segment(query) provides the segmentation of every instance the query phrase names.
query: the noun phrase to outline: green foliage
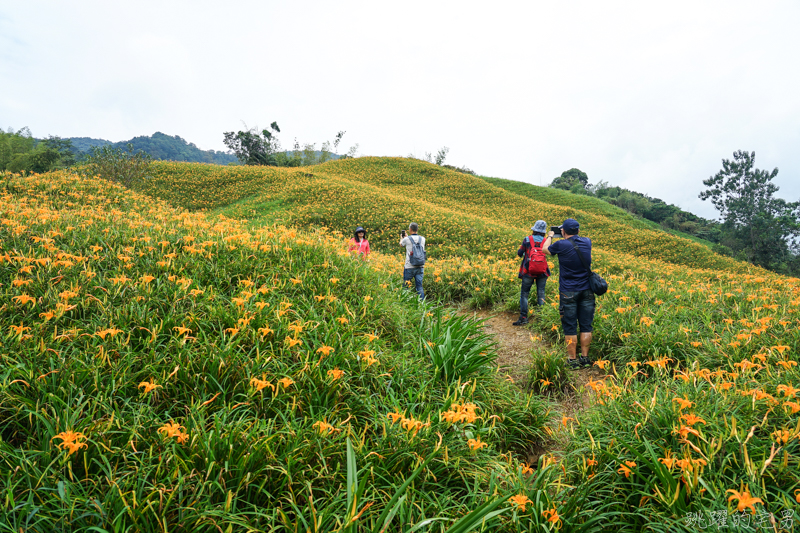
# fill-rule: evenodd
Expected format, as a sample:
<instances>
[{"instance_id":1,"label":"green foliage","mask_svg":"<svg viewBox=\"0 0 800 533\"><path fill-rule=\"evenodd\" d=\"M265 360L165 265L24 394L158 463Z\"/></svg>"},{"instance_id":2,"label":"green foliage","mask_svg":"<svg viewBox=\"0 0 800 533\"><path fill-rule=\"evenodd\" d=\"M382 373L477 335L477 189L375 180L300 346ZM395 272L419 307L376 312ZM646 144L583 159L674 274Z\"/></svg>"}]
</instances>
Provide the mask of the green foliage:
<instances>
[{"instance_id":1,"label":"green foliage","mask_svg":"<svg viewBox=\"0 0 800 533\"><path fill-rule=\"evenodd\" d=\"M244 165L256 165L277 166L276 155L281 145L273 132L279 133L280 129L275 121L270 125L270 129L263 129L260 134L255 128L243 131L224 133L224 143Z\"/></svg>"},{"instance_id":2,"label":"green foliage","mask_svg":"<svg viewBox=\"0 0 800 533\"><path fill-rule=\"evenodd\" d=\"M148 154L135 150L130 143L125 149L108 145L92 148L92 154L88 157L84 170L85 174L102 178L129 188L139 187L147 177L150 170L151 158Z\"/></svg>"},{"instance_id":3,"label":"green foliage","mask_svg":"<svg viewBox=\"0 0 800 533\"><path fill-rule=\"evenodd\" d=\"M72 146L69 140L51 136L46 140L38 141L32 137L28 128L23 128L15 132L10 128L7 133L0 131L0 169L15 173L22 172L28 172L43 173L58 168L62 168L74 165L75 159Z\"/></svg>"},{"instance_id":4,"label":"green foliage","mask_svg":"<svg viewBox=\"0 0 800 533\"><path fill-rule=\"evenodd\" d=\"M551 182L550 187L561 189L569 190L576 194L578 190L585 190L588 183L588 175L582 171L576 168L571 169L563 172Z\"/></svg>"},{"instance_id":5,"label":"green foliage","mask_svg":"<svg viewBox=\"0 0 800 533\"><path fill-rule=\"evenodd\" d=\"M541 348L533 350L531 365L528 371L528 385L534 390L541 393L560 392L566 391L569 385L569 370L567 369L565 357L561 350L553 350Z\"/></svg>"},{"instance_id":6,"label":"green foliage","mask_svg":"<svg viewBox=\"0 0 800 533\"><path fill-rule=\"evenodd\" d=\"M428 355L437 373L446 383L461 382L467 381L473 373L486 369L496 358L495 345L490 336L481 330L482 321L473 321L464 316L444 316L442 309L437 309L420 341L421 347Z\"/></svg>"},{"instance_id":7,"label":"green foliage","mask_svg":"<svg viewBox=\"0 0 800 533\"><path fill-rule=\"evenodd\" d=\"M772 270L789 271L788 263L796 258L789 246L800 234L800 202L788 202L774 196L779 188L771 182L778 174L777 167L771 172L754 168L755 152L735 151L732 160L722 159L723 168L715 175L702 182L709 188L699 194L702 200L710 200L720 213L723 220L723 243L737 254L741 252L748 261Z\"/></svg>"}]
</instances>

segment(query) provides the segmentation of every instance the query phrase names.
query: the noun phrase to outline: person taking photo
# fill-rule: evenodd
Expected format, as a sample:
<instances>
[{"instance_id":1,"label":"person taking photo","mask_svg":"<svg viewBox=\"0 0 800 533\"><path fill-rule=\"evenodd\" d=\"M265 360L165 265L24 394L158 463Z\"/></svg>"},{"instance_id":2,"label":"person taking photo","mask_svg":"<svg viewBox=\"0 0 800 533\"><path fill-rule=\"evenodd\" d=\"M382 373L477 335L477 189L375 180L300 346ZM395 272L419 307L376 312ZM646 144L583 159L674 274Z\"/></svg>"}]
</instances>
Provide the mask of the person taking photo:
<instances>
[{"instance_id":1,"label":"person taking photo","mask_svg":"<svg viewBox=\"0 0 800 533\"><path fill-rule=\"evenodd\" d=\"M403 285L406 289L410 289L412 281L421 300L425 300L425 295L423 287L424 265L426 258L425 245L426 241L424 236L418 235L418 224L413 222L409 224L408 235L405 230L401 230L400 239L400 245L406 248L403 276Z\"/></svg>"},{"instance_id":2,"label":"person taking photo","mask_svg":"<svg viewBox=\"0 0 800 533\"><path fill-rule=\"evenodd\" d=\"M558 257L559 263L559 308L562 326L567 345L567 363L573 369L591 366L592 362L589 356L589 348L592 338L592 327L595 311L595 295L590 288L589 278L590 274L592 241L585 237L579 236L579 224L575 219L567 218L560 227L564 238L552 243L554 232L550 231L543 247L545 252ZM578 326L580 327L581 356L577 358Z\"/></svg>"}]
</instances>

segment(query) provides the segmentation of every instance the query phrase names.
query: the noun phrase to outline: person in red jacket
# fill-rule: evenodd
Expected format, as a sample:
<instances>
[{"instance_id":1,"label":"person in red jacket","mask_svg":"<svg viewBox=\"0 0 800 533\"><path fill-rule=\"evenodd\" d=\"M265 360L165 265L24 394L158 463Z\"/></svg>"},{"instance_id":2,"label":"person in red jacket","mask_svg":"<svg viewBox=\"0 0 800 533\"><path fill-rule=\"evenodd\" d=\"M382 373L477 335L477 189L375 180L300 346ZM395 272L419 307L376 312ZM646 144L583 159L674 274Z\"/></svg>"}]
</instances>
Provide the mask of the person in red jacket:
<instances>
[{"instance_id":1,"label":"person in red jacket","mask_svg":"<svg viewBox=\"0 0 800 533\"><path fill-rule=\"evenodd\" d=\"M535 277L527 274L528 264L528 257L531 246L543 247L547 230L547 225L545 221L541 220L537 220L531 230L532 234L524 239L517 253L522 259L522 263L520 267L518 276L522 281L520 299L520 315L518 320L513 323L514 326L520 326L528 323L528 315L529 309L528 302L530 291L535 281L537 288L537 305L542 306L545 302L545 288L550 272L548 267L544 273Z\"/></svg>"},{"instance_id":2,"label":"person in red jacket","mask_svg":"<svg viewBox=\"0 0 800 533\"><path fill-rule=\"evenodd\" d=\"M358 226L354 232L354 237L349 240L349 247L348 251L356 255L360 255L362 259L367 257L370 252L370 248L368 240L366 238L366 233L364 227Z\"/></svg>"}]
</instances>

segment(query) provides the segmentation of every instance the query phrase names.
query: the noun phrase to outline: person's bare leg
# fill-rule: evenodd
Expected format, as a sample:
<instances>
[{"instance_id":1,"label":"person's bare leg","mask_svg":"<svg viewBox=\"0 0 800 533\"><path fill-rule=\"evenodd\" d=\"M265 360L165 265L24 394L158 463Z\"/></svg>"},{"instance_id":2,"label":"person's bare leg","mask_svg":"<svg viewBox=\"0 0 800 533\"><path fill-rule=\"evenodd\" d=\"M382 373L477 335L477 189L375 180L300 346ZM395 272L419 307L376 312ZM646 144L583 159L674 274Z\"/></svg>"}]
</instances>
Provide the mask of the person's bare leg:
<instances>
[{"instance_id":1,"label":"person's bare leg","mask_svg":"<svg viewBox=\"0 0 800 533\"><path fill-rule=\"evenodd\" d=\"M577 335L569 335L565 337L567 345L567 353L568 359L576 359L577 342L578 338Z\"/></svg>"},{"instance_id":2,"label":"person's bare leg","mask_svg":"<svg viewBox=\"0 0 800 533\"><path fill-rule=\"evenodd\" d=\"M588 359L589 350L589 346L591 342L592 338L592 332L582 333L580 335L581 353L583 357Z\"/></svg>"}]
</instances>

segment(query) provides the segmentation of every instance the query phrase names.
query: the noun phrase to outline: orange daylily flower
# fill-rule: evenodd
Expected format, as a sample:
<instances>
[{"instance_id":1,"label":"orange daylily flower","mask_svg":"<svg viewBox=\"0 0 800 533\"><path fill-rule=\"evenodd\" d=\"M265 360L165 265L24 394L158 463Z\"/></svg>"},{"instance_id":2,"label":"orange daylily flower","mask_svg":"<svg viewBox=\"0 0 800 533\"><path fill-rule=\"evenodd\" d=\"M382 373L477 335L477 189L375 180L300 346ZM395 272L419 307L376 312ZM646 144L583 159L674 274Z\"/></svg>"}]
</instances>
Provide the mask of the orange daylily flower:
<instances>
[{"instance_id":1,"label":"orange daylily flower","mask_svg":"<svg viewBox=\"0 0 800 533\"><path fill-rule=\"evenodd\" d=\"M398 420L402 420L404 418L404 414L399 412L391 412L386 416L391 419L393 424L397 422Z\"/></svg>"},{"instance_id":2,"label":"orange daylily flower","mask_svg":"<svg viewBox=\"0 0 800 533\"><path fill-rule=\"evenodd\" d=\"M771 434L776 442L780 443L787 444L789 440L797 436L788 430L777 430Z\"/></svg>"},{"instance_id":3,"label":"orange daylily flower","mask_svg":"<svg viewBox=\"0 0 800 533\"><path fill-rule=\"evenodd\" d=\"M76 452L81 448L88 448L88 445L80 441L86 438L86 436L80 432L64 431L54 436L50 441L57 438L63 440L57 446L64 450L69 450L68 456Z\"/></svg>"},{"instance_id":4,"label":"orange daylily flower","mask_svg":"<svg viewBox=\"0 0 800 533\"><path fill-rule=\"evenodd\" d=\"M157 388L161 388L161 386L154 383L152 379L148 382L140 382L137 388L144 388L144 394L146 394Z\"/></svg>"},{"instance_id":5,"label":"orange daylily flower","mask_svg":"<svg viewBox=\"0 0 800 533\"><path fill-rule=\"evenodd\" d=\"M12 298L12 300L13 300L19 303L23 306L28 303L30 303L32 307L33 305L34 307L36 299L26 294L22 294L24 295L19 295Z\"/></svg>"},{"instance_id":6,"label":"orange daylily flower","mask_svg":"<svg viewBox=\"0 0 800 533\"><path fill-rule=\"evenodd\" d=\"M189 437L187 433L180 431L185 428L183 426L171 421L167 423L163 426L158 429L157 432L163 434L165 438L175 437L179 443L183 443L187 441Z\"/></svg>"},{"instance_id":7,"label":"orange daylily flower","mask_svg":"<svg viewBox=\"0 0 800 533\"><path fill-rule=\"evenodd\" d=\"M276 381L282 385L284 389L286 389L295 382L291 378L285 377L278 380Z\"/></svg>"},{"instance_id":8,"label":"orange daylily flower","mask_svg":"<svg viewBox=\"0 0 800 533\"><path fill-rule=\"evenodd\" d=\"M687 438L688 434L692 434L699 437L699 432L693 428L682 425L679 429L673 429L673 434L680 434L683 439Z\"/></svg>"},{"instance_id":9,"label":"orange daylily flower","mask_svg":"<svg viewBox=\"0 0 800 533\"><path fill-rule=\"evenodd\" d=\"M681 419L685 421L689 426L693 426L697 423L707 424L705 420L693 414L686 414L681 416Z\"/></svg>"},{"instance_id":10,"label":"orange daylily flower","mask_svg":"<svg viewBox=\"0 0 800 533\"><path fill-rule=\"evenodd\" d=\"M119 333L123 331L115 328L109 328L107 329L101 330L97 332L96 331L96 335L100 337L104 340L107 335L113 337Z\"/></svg>"},{"instance_id":11,"label":"orange daylily flower","mask_svg":"<svg viewBox=\"0 0 800 533\"><path fill-rule=\"evenodd\" d=\"M292 348L297 345L302 345L303 341L300 339L294 339L290 337L286 336L285 341L289 346L289 348Z\"/></svg>"},{"instance_id":12,"label":"orange daylily flower","mask_svg":"<svg viewBox=\"0 0 800 533\"><path fill-rule=\"evenodd\" d=\"M518 494L509 498L508 502L517 506L521 511L526 512L526 505L529 503L533 503L528 497L522 494Z\"/></svg>"},{"instance_id":13,"label":"orange daylily flower","mask_svg":"<svg viewBox=\"0 0 800 533\"><path fill-rule=\"evenodd\" d=\"M330 346L326 346L324 345L316 350L316 353L321 353L325 356L327 356L332 352L334 351L334 348Z\"/></svg>"},{"instance_id":14,"label":"orange daylily flower","mask_svg":"<svg viewBox=\"0 0 800 533\"><path fill-rule=\"evenodd\" d=\"M331 378L334 382L335 381L339 379L344 375L344 371L340 370L338 367L334 367L336 368L327 371L327 376Z\"/></svg>"},{"instance_id":15,"label":"orange daylily flower","mask_svg":"<svg viewBox=\"0 0 800 533\"><path fill-rule=\"evenodd\" d=\"M786 401L783 405L788 408L791 412L793 414L794 414L800 411L800 404L799 404L795 402Z\"/></svg>"},{"instance_id":16,"label":"orange daylily flower","mask_svg":"<svg viewBox=\"0 0 800 533\"><path fill-rule=\"evenodd\" d=\"M264 380L253 377L250 381L250 385L254 387L256 393L267 387L270 387L274 393L276 389L275 386L266 380Z\"/></svg>"},{"instance_id":17,"label":"orange daylily flower","mask_svg":"<svg viewBox=\"0 0 800 533\"><path fill-rule=\"evenodd\" d=\"M672 468L676 463L677 459L671 456L672 452L671 450L667 450L664 458L659 458L659 462L665 465L668 469L672 469Z\"/></svg>"},{"instance_id":18,"label":"orange daylily flower","mask_svg":"<svg viewBox=\"0 0 800 533\"><path fill-rule=\"evenodd\" d=\"M625 461L624 464L621 464L617 471L620 474L624 474L627 479L631 473L631 468L632 468L637 466L636 462L632 461Z\"/></svg>"},{"instance_id":19,"label":"orange daylily flower","mask_svg":"<svg viewBox=\"0 0 800 533\"><path fill-rule=\"evenodd\" d=\"M782 392L786 398L795 397L796 392L800 392L800 388L795 388L790 385L784 385L782 384L777 386L777 392Z\"/></svg>"},{"instance_id":20,"label":"orange daylily flower","mask_svg":"<svg viewBox=\"0 0 800 533\"><path fill-rule=\"evenodd\" d=\"M330 424L326 421L318 421L313 424L312 427L316 427L320 435L326 436L341 430L335 428L334 426Z\"/></svg>"},{"instance_id":21,"label":"orange daylily flower","mask_svg":"<svg viewBox=\"0 0 800 533\"><path fill-rule=\"evenodd\" d=\"M468 444L469 448L473 451L477 451L483 447L488 447L488 443L480 441L480 437L479 435L477 439L470 439L468 440Z\"/></svg>"},{"instance_id":22,"label":"orange daylily flower","mask_svg":"<svg viewBox=\"0 0 800 533\"><path fill-rule=\"evenodd\" d=\"M740 512L744 511L748 506L751 510L751 514L755 515L755 509L754 505L760 502L763 506L763 501L759 498L753 498L748 489L746 489L741 492L731 489L727 489L726 493L733 493L728 499L729 503L732 500L737 500L737 511Z\"/></svg>"},{"instance_id":23,"label":"orange daylily flower","mask_svg":"<svg viewBox=\"0 0 800 533\"><path fill-rule=\"evenodd\" d=\"M560 521L560 517L555 507L550 509L546 509L542 511L542 516L547 518L547 521L551 523L556 524Z\"/></svg>"},{"instance_id":24,"label":"orange daylily flower","mask_svg":"<svg viewBox=\"0 0 800 533\"><path fill-rule=\"evenodd\" d=\"M27 327L22 324L18 325L12 325L8 327L17 335L21 335L26 331L30 331L31 327Z\"/></svg>"},{"instance_id":25,"label":"orange daylily flower","mask_svg":"<svg viewBox=\"0 0 800 533\"><path fill-rule=\"evenodd\" d=\"M681 410L687 408L691 408L694 404L695 403L688 400L688 399L684 397L684 398L677 397L672 399L673 402L677 402L679 405L679 409Z\"/></svg>"},{"instance_id":26,"label":"orange daylily flower","mask_svg":"<svg viewBox=\"0 0 800 533\"><path fill-rule=\"evenodd\" d=\"M609 363L609 361L607 360L598 360L594 362L594 365L599 367L602 370L606 369L605 368Z\"/></svg>"}]
</instances>

